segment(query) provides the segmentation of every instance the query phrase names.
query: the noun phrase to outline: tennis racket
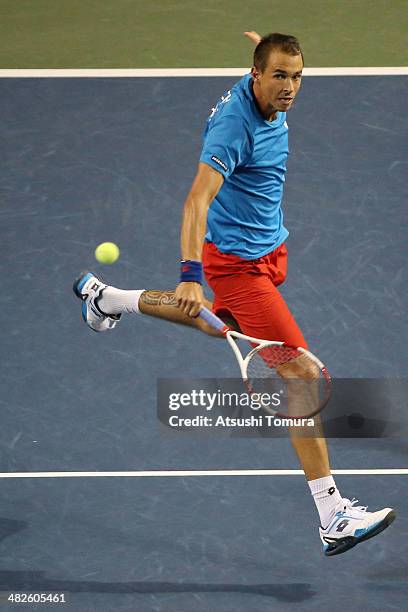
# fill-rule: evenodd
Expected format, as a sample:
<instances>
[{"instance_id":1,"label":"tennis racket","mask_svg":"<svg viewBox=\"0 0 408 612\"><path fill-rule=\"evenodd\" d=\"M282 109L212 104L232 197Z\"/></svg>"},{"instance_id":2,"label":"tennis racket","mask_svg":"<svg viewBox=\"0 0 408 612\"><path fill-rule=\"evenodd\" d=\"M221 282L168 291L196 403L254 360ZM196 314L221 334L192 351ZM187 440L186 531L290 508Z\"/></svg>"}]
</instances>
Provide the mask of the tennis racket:
<instances>
[{"instance_id":1,"label":"tennis racket","mask_svg":"<svg viewBox=\"0 0 408 612\"><path fill-rule=\"evenodd\" d=\"M269 341L251 337L230 329L227 325L206 307L202 307L199 316L212 327L224 334L237 359L243 380L250 394L261 396L265 394L264 399L260 398L263 410L276 417L290 417L291 419L308 418L315 416L327 405L331 394L331 380L329 372L323 363L314 355L304 348L291 346L283 342L275 341ZM285 398L277 405L273 405L267 397L270 390L286 387ZM252 348L245 357L238 346L239 339L251 344ZM309 372L305 379L304 372Z\"/></svg>"}]
</instances>

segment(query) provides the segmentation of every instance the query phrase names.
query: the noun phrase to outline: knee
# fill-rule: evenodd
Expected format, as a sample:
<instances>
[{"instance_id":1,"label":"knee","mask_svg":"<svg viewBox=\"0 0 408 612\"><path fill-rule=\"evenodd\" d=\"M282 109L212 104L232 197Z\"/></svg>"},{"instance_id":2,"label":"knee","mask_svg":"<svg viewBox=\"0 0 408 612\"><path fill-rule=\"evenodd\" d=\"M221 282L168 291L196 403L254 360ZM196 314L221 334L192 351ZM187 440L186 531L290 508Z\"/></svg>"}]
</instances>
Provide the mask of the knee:
<instances>
[{"instance_id":1,"label":"knee","mask_svg":"<svg viewBox=\"0 0 408 612\"><path fill-rule=\"evenodd\" d=\"M281 365L277 368L280 375L284 378L291 379L313 380L319 378L320 372L318 366L305 355L301 355L286 363Z\"/></svg>"}]
</instances>

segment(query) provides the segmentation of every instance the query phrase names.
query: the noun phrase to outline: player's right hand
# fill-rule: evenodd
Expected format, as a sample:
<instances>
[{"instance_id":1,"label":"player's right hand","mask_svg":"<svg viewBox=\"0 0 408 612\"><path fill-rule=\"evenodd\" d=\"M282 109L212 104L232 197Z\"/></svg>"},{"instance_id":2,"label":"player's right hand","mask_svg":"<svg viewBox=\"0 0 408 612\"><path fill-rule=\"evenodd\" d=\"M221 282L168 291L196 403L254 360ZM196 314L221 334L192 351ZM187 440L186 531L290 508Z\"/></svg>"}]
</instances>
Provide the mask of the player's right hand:
<instances>
[{"instance_id":1,"label":"player's right hand","mask_svg":"<svg viewBox=\"0 0 408 612\"><path fill-rule=\"evenodd\" d=\"M197 317L204 303L204 296L202 287L199 283L191 282L181 282L177 287L175 293L175 297L178 302L178 306L183 312L185 314L191 317Z\"/></svg>"}]
</instances>

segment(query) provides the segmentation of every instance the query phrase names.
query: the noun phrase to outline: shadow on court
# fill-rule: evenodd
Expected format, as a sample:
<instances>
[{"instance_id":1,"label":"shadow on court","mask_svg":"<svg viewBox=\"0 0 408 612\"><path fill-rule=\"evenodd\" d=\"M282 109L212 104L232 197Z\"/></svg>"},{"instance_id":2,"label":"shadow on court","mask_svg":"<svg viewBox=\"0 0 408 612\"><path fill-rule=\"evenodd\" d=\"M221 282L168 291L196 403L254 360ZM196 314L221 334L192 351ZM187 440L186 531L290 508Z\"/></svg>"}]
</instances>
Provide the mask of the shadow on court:
<instances>
[{"instance_id":1,"label":"shadow on court","mask_svg":"<svg viewBox=\"0 0 408 612\"><path fill-rule=\"evenodd\" d=\"M143 594L190 593L238 593L260 595L273 598L277 601L298 603L312 598L315 593L309 584L290 582L286 584L214 584L167 582L117 582L107 583L103 582L54 580L47 578L44 572L29 571L25 572L0 571L0 587L1 591L21 592L103 593L124 594L138 593Z\"/></svg>"}]
</instances>

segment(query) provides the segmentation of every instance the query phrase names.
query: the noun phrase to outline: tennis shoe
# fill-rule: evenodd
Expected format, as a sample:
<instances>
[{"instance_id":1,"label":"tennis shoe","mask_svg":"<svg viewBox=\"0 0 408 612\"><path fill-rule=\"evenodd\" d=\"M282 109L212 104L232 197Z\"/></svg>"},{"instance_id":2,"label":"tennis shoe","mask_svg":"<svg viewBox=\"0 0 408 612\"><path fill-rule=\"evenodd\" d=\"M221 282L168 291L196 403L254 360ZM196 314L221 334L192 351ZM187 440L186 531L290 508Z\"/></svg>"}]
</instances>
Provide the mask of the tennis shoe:
<instances>
[{"instance_id":1,"label":"tennis shoe","mask_svg":"<svg viewBox=\"0 0 408 612\"><path fill-rule=\"evenodd\" d=\"M110 315L101 311L98 304L102 294L107 285L102 283L92 272L85 272L74 283L73 290L76 296L82 300L82 318L93 331L100 332L106 331L114 328L121 315Z\"/></svg>"},{"instance_id":2,"label":"tennis shoe","mask_svg":"<svg viewBox=\"0 0 408 612\"><path fill-rule=\"evenodd\" d=\"M324 553L327 557L343 553L361 542L377 535L389 526L395 520L395 513L393 509L387 508L374 512L368 512L366 506L356 506L357 499L350 500L343 497L336 507L334 516L326 528L320 527L319 532L323 545Z\"/></svg>"}]
</instances>

